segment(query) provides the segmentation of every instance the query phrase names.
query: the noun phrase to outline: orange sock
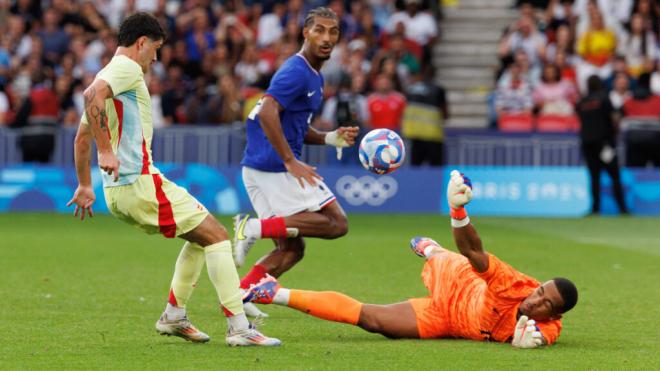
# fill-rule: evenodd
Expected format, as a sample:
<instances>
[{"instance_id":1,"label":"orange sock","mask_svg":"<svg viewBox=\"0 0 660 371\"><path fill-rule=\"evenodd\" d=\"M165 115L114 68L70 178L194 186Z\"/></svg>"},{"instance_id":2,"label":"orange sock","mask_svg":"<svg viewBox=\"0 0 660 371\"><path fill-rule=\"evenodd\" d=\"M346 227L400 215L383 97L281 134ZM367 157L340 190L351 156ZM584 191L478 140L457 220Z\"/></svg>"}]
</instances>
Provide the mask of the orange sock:
<instances>
[{"instance_id":1,"label":"orange sock","mask_svg":"<svg viewBox=\"0 0 660 371\"><path fill-rule=\"evenodd\" d=\"M337 292L329 291L322 292L291 289L288 306L321 319L338 322L346 323L356 325L359 320L362 303L346 295Z\"/></svg>"}]
</instances>

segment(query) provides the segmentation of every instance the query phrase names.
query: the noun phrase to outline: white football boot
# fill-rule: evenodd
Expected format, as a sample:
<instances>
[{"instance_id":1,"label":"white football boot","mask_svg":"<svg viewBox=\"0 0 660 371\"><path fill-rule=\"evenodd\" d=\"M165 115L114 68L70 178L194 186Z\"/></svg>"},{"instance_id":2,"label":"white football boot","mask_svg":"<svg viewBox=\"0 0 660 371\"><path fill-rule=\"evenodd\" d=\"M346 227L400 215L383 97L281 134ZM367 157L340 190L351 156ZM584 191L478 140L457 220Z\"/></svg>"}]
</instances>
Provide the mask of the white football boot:
<instances>
[{"instance_id":1,"label":"white football boot","mask_svg":"<svg viewBox=\"0 0 660 371\"><path fill-rule=\"evenodd\" d=\"M244 265L247 254L258 239L255 237L246 235L245 230L247 222L251 217L247 214L239 214L234 217L234 223L233 225L234 231L233 250L235 266L240 267Z\"/></svg>"},{"instance_id":2,"label":"white football boot","mask_svg":"<svg viewBox=\"0 0 660 371\"><path fill-rule=\"evenodd\" d=\"M241 330L234 330L231 328L228 329L226 337L226 343L230 346L277 346L281 345L280 339L267 337L257 330L257 326L260 322L260 318L258 318L250 324L249 328Z\"/></svg>"},{"instance_id":3,"label":"white football boot","mask_svg":"<svg viewBox=\"0 0 660 371\"><path fill-rule=\"evenodd\" d=\"M159 320L156 323L156 328L158 333L165 336L176 336L192 342L207 342L211 339L208 335L198 330L190 321L187 317L176 320L170 320L167 318L167 314L163 313Z\"/></svg>"}]
</instances>

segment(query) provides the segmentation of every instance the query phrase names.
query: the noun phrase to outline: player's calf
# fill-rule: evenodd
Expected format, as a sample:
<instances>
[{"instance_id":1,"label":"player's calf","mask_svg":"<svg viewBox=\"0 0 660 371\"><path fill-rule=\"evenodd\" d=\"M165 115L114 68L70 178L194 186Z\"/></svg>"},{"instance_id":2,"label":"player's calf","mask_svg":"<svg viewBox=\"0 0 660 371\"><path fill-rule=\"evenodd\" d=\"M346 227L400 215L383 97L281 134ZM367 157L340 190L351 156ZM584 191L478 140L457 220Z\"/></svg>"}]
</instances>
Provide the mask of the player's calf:
<instances>
[{"instance_id":1,"label":"player's calf","mask_svg":"<svg viewBox=\"0 0 660 371\"><path fill-rule=\"evenodd\" d=\"M416 317L412 306L408 301L399 303L386 305L366 304L362 305L360 310L359 319L356 325L367 331L380 334L389 338L397 339L400 338L419 338L419 332Z\"/></svg>"}]
</instances>

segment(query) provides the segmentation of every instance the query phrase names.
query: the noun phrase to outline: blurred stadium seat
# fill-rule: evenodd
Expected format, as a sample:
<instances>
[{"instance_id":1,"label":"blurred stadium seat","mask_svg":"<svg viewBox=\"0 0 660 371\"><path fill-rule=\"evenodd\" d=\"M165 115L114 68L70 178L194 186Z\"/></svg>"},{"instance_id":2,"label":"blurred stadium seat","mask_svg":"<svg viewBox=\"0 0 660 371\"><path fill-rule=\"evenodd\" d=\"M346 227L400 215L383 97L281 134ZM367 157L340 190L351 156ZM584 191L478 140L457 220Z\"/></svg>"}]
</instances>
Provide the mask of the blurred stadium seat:
<instances>
[{"instance_id":1,"label":"blurred stadium seat","mask_svg":"<svg viewBox=\"0 0 660 371\"><path fill-rule=\"evenodd\" d=\"M536 128L539 132L575 132L579 130L580 125L578 117L574 115L570 116L548 115L539 115L537 119Z\"/></svg>"},{"instance_id":2,"label":"blurred stadium seat","mask_svg":"<svg viewBox=\"0 0 660 371\"><path fill-rule=\"evenodd\" d=\"M533 131L534 127L534 120L532 114L507 114L505 115L501 115L498 120L498 127L500 131L507 132L529 132Z\"/></svg>"}]
</instances>

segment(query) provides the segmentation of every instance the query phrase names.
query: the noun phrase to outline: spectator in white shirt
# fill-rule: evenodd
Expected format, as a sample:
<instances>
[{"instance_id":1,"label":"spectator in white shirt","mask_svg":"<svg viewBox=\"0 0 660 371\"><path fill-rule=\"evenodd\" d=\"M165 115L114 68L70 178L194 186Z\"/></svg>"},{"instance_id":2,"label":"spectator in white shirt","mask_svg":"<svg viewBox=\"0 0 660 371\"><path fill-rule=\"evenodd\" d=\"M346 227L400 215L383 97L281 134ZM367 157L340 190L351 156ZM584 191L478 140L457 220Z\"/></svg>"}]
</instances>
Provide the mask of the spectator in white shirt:
<instances>
[{"instance_id":1,"label":"spectator in white shirt","mask_svg":"<svg viewBox=\"0 0 660 371\"><path fill-rule=\"evenodd\" d=\"M509 114L531 114L533 106L532 92L532 88L523 78L521 67L519 64L515 63L509 67L510 80L507 84L499 86L496 92L495 99L495 107L498 117Z\"/></svg>"},{"instance_id":2,"label":"spectator in white shirt","mask_svg":"<svg viewBox=\"0 0 660 371\"><path fill-rule=\"evenodd\" d=\"M606 22L610 21L614 22L627 23L633 6L633 0L597 0L596 3L601 12L603 12ZM587 6L589 2L594 0L575 0L573 7L574 11L579 17L587 17Z\"/></svg>"},{"instance_id":3,"label":"spectator in white shirt","mask_svg":"<svg viewBox=\"0 0 660 371\"><path fill-rule=\"evenodd\" d=\"M630 88L629 76L623 72L618 72L614 74L613 83L613 89L610 91L609 96L611 103L615 110L619 111L622 109L624 102L628 99L632 97L632 92Z\"/></svg>"},{"instance_id":4,"label":"spectator in white shirt","mask_svg":"<svg viewBox=\"0 0 660 371\"><path fill-rule=\"evenodd\" d=\"M149 81L149 91L151 99L152 115L153 123L153 127L157 129L171 125L170 118L165 118L163 113L162 104L162 94L163 88L160 79L152 75Z\"/></svg>"},{"instance_id":5,"label":"spectator in white shirt","mask_svg":"<svg viewBox=\"0 0 660 371\"><path fill-rule=\"evenodd\" d=\"M605 26L613 30L618 36L623 30L622 25L628 22L632 7L632 0L596 0L594 3L593 0L575 0L573 7L574 14L578 17L578 22L575 33L579 36L589 28L590 24L590 16L594 10L591 7L598 9L602 15Z\"/></svg>"},{"instance_id":6,"label":"spectator in white shirt","mask_svg":"<svg viewBox=\"0 0 660 371\"><path fill-rule=\"evenodd\" d=\"M617 50L618 54L625 56L628 67L628 72L636 79L641 73L653 70L653 65L656 55L656 39L654 35L651 31L644 28L644 20L641 14L637 13L631 17L630 27L630 31L624 33L617 45Z\"/></svg>"},{"instance_id":7,"label":"spectator in white shirt","mask_svg":"<svg viewBox=\"0 0 660 371\"><path fill-rule=\"evenodd\" d=\"M397 25L400 21L405 25L406 37L413 40L422 46L426 46L434 42L438 34L437 23L433 16L429 13L420 11L421 0L405 0L406 10L395 13L390 17L388 27L388 32L393 33Z\"/></svg>"},{"instance_id":8,"label":"spectator in white shirt","mask_svg":"<svg viewBox=\"0 0 660 371\"><path fill-rule=\"evenodd\" d=\"M501 59L519 50L523 50L529 58L531 64L536 67L540 66L542 58L545 58L545 47L547 40L545 36L538 31L532 18L528 16L524 16L519 19L516 29L514 28L501 40L498 53Z\"/></svg>"},{"instance_id":9,"label":"spectator in white shirt","mask_svg":"<svg viewBox=\"0 0 660 371\"><path fill-rule=\"evenodd\" d=\"M283 35L284 31L281 21L286 12L285 4L279 2L274 4L272 13L262 15L259 20L258 24L257 41L258 47L262 48L271 45L278 40Z\"/></svg>"}]
</instances>

